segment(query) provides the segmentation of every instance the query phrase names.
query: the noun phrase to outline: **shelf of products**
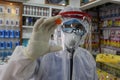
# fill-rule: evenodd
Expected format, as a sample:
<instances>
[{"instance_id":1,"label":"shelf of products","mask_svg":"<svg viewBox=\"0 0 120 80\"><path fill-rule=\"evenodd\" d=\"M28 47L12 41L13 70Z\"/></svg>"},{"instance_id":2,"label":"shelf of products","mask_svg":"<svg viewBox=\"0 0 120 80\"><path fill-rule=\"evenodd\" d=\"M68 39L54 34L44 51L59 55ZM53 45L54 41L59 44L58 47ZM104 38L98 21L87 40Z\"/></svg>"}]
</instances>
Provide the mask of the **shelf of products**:
<instances>
[{"instance_id":1,"label":"shelf of products","mask_svg":"<svg viewBox=\"0 0 120 80\"><path fill-rule=\"evenodd\" d=\"M23 15L22 13L23 19L23 27L22 25L23 31L23 35L22 39L23 43L22 41L23 46L27 46L28 41L31 35L31 34L33 27L33 26L37 19L41 18L42 17L48 18L49 17L57 15L61 10L62 9L65 7L61 6L56 6L46 5L40 4L42 5L28 3L24 3L23 6Z\"/></svg>"},{"instance_id":2,"label":"shelf of products","mask_svg":"<svg viewBox=\"0 0 120 80\"><path fill-rule=\"evenodd\" d=\"M100 27L100 28L101 36L100 34L101 40L101 52L106 53L106 52L109 53L115 54L119 54L120 50L120 9L119 5L118 5L112 4L114 5L109 5L108 7L103 9L104 8L99 9L101 10L100 15L101 22ZM113 6L115 7L112 7Z\"/></svg>"},{"instance_id":3,"label":"shelf of products","mask_svg":"<svg viewBox=\"0 0 120 80\"><path fill-rule=\"evenodd\" d=\"M21 7L22 9L22 5L21 3L17 3L2 1L0 1L0 64L2 60L2 62L4 62L8 60L9 58L9 56L11 56L16 46L20 45L22 41L22 25L21 27L22 23L22 14L21 9L22 11Z\"/></svg>"},{"instance_id":4,"label":"shelf of products","mask_svg":"<svg viewBox=\"0 0 120 80\"><path fill-rule=\"evenodd\" d=\"M22 16L30 17L34 17L38 18L42 17L49 18L47 16L43 16L35 15L31 15L23 14Z\"/></svg>"},{"instance_id":5,"label":"shelf of products","mask_svg":"<svg viewBox=\"0 0 120 80\"><path fill-rule=\"evenodd\" d=\"M120 0L97 0L92 2L81 6L81 9L89 13L92 17L93 18L92 23L93 24L92 27L93 28L92 31L93 41L97 39L99 39L98 42L98 47L97 45L94 41L93 45L92 43L92 47L93 51L97 54L95 55L98 56L98 53L102 53L108 55L108 54L110 55L119 56L120 58L120 4L119 6ZM102 60L104 59L103 58L99 58L101 59L101 62L97 62L97 67L106 72L112 75L114 75L115 78L116 76L116 80L119 78L120 78L120 64L114 63L109 63L110 60L114 62L115 61L117 61L117 57L111 57L111 60L107 55L106 57L107 60ZM96 53L94 47L98 49L99 51L97 52L96 50ZM105 78L103 79L101 80L110 80ZM97 18L97 20L94 20L94 18ZM118 63L120 63L120 60L118 60ZM115 3L117 2L117 4L113 4ZM105 64L105 61L107 62ZM96 15L97 13L97 17ZM108 63L107 61L108 60Z\"/></svg>"},{"instance_id":6,"label":"shelf of products","mask_svg":"<svg viewBox=\"0 0 120 80\"><path fill-rule=\"evenodd\" d=\"M120 80L120 78L118 78L115 76L103 70L99 69L97 69L97 72L99 80Z\"/></svg>"},{"instance_id":7,"label":"shelf of products","mask_svg":"<svg viewBox=\"0 0 120 80\"><path fill-rule=\"evenodd\" d=\"M24 25L21 27L26 28L33 28L33 26L24 26Z\"/></svg>"},{"instance_id":8,"label":"shelf of products","mask_svg":"<svg viewBox=\"0 0 120 80\"><path fill-rule=\"evenodd\" d=\"M95 53L99 53L99 37L98 24L98 16L97 12L93 11L94 10L90 10L86 12L91 15L92 15L92 25L91 29L92 41L92 46L91 44L92 50L92 54L95 55L97 54Z\"/></svg>"},{"instance_id":9,"label":"shelf of products","mask_svg":"<svg viewBox=\"0 0 120 80\"><path fill-rule=\"evenodd\" d=\"M117 78L119 78L118 80L120 79L120 66L119 64L115 64L103 63L97 63L97 67L102 70L108 73L113 75Z\"/></svg>"}]
</instances>

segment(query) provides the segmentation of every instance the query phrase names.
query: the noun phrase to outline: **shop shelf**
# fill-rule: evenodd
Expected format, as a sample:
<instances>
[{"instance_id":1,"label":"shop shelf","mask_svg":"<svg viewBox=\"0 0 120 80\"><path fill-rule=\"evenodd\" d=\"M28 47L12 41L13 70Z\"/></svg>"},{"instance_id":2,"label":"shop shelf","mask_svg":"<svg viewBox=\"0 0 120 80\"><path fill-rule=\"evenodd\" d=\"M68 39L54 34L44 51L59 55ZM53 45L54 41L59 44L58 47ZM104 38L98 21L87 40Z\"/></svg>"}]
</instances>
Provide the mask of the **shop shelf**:
<instances>
[{"instance_id":1,"label":"shop shelf","mask_svg":"<svg viewBox=\"0 0 120 80\"><path fill-rule=\"evenodd\" d=\"M43 17L48 18L50 16L42 16L34 15L22 14L22 16L31 17L37 17L38 18Z\"/></svg>"},{"instance_id":2,"label":"shop shelf","mask_svg":"<svg viewBox=\"0 0 120 80\"><path fill-rule=\"evenodd\" d=\"M31 37L23 36L22 39L29 39Z\"/></svg>"},{"instance_id":3,"label":"shop shelf","mask_svg":"<svg viewBox=\"0 0 120 80\"><path fill-rule=\"evenodd\" d=\"M33 28L33 26L24 26L24 25L21 27L26 28Z\"/></svg>"},{"instance_id":4,"label":"shop shelf","mask_svg":"<svg viewBox=\"0 0 120 80\"><path fill-rule=\"evenodd\" d=\"M100 68L100 69L105 71L117 77L120 77L120 64L116 64L108 63L103 63L99 62L98 64L97 62L97 67Z\"/></svg>"},{"instance_id":5,"label":"shop shelf","mask_svg":"<svg viewBox=\"0 0 120 80\"><path fill-rule=\"evenodd\" d=\"M22 39L29 39L31 35L31 33L23 33Z\"/></svg>"},{"instance_id":6,"label":"shop shelf","mask_svg":"<svg viewBox=\"0 0 120 80\"><path fill-rule=\"evenodd\" d=\"M82 6L81 7L82 10L84 10L92 8L103 4L107 3L111 2L109 3L114 3L119 4L120 2L120 0L96 0L94 1L89 3Z\"/></svg>"},{"instance_id":7,"label":"shop shelf","mask_svg":"<svg viewBox=\"0 0 120 80\"><path fill-rule=\"evenodd\" d=\"M102 45L101 47L110 49L118 51L120 51L120 48L115 47L111 46L106 46Z\"/></svg>"}]
</instances>

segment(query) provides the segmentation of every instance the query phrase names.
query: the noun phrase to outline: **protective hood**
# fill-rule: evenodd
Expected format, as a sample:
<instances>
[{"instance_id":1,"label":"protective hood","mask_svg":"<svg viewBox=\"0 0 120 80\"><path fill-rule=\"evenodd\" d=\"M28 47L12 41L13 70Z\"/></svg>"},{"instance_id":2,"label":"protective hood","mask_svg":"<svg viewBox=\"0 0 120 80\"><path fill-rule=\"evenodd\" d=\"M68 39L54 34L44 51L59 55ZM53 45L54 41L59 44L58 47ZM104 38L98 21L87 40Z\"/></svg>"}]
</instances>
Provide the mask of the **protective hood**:
<instances>
[{"instance_id":1,"label":"protective hood","mask_svg":"<svg viewBox=\"0 0 120 80\"><path fill-rule=\"evenodd\" d=\"M84 44L84 43L86 36L90 31L90 16L85 13L81 12L82 11L78 8L74 8L69 6L67 7L60 12L59 15L63 16L62 17L62 24L60 26L58 32L59 30L58 36L59 34L59 40L61 39L60 45L61 43L63 48L63 49L70 48L75 48L79 46L80 45ZM56 31L57 33L57 30Z\"/></svg>"}]
</instances>

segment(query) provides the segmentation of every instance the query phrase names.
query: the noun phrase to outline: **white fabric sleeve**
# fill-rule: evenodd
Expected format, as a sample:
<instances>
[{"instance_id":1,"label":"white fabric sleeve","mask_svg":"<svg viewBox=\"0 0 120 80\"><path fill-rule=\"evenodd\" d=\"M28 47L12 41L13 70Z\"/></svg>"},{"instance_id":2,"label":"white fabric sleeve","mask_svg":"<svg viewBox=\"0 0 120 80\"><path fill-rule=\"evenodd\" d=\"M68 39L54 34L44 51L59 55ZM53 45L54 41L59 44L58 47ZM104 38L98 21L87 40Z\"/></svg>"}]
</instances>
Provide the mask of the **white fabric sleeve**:
<instances>
[{"instance_id":1,"label":"white fabric sleeve","mask_svg":"<svg viewBox=\"0 0 120 80\"><path fill-rule=\"evenodd\" d=\"M7 64L0 66L0 80L29 80L32 76L34 73L36 65L37 64L36 61L33 61L23 55L24 49L24 47L20 46L16 47L16 48L13 53L13 55L12 55L10 60L9 60Z\"/></svg>"}]
</instances>

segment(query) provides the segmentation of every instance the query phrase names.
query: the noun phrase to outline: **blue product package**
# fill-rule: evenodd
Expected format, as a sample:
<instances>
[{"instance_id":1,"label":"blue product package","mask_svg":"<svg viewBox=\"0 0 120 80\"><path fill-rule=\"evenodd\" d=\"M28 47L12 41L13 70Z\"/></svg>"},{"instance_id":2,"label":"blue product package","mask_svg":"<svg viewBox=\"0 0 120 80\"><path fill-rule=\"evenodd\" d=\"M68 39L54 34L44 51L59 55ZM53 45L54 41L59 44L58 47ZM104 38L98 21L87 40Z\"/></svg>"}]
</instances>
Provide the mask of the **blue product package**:
<instances>
[{"instance_id":1,"label":"blue product package","mask_svg":"<svg viewBox=\"0 0 120 80\"><path fill-rule=\"evenodd\" d=\"M12 41L10 41L10 49L12 49L13 45L12 46Z\"/></svg>"},{"instance_id":2,"label":"blue product package","mask_svg":"<svg viewBox=\"0 0 120 80\"><path fill-rule=\"evenodd\" d=\"M10 31L9 30L5 30L5 38L9 38L10 36Z\"/></svg>"},{"instance_id":3,"label":"blue product package","mask_svg":"<svg viewBox=\"0 0 120 80\"><path fill-rule=\"evenodd\" d=\"M5 36L5 30L0 30L0 38L4 38Z\"/></svg>"},{"instance_id":4,"label":"blue product package","mask_svg":"<svg viewBox=\"0 0 120 80\"><path fill-rule=\"evenodd\" d=\"M6 47L8 50L10 45L8 41L6 44Z\"/></svg>"},{"instance_id":5,"label":"blue product package","mask_svg":"<svg viewBox=\"0 0 120 80\"><path fill-rule=\"evenodd\" d=\"M14 38L15 37L15 33L14 30L10 30L10 38Z\"/></svg>"},{"instance_id":6,"label":"blue product package","mask_svg":"<svg viewBox=\"0 0 120 80\"><path fill-rule=\"evenodd\" d=\"M1 42L0 45L0 49L5 49L6 47L6 42Z\"/></svg>"},{"instance_id":7,"label":"blue product package","mask_svg":"<svg viewBox=\"0 0 120 80\"><path fill-rule=\"evenodd\" d=\"M20 38L20 31L18 30L15 31L15 36L16 38Z\"/></svg>"},{"instance_id":8,"label":"blue product package","mask_svg":"<svg viewBox=\"0 0 120 80\"><path fill-rule=\"evenodd\" d=\"M4 49L4 43L2 41L0 44L0 49Z\"/></svg>"},{"instance_id":9,"label":"blue product package","mask_svg":"<svg viewBox=\"0 0 120 80\"><path fill-rule=\"evenodd\" d=\"M4 40L4 49L6 49L6 42Z\"/></svg>"},{"instance_id":10,"label":"blue product package","mask_svg":"<svg viewBox=\"0 0 120 80\"><path fill-rule=\"evenodd\" d=\"M14 44L17 46L21 45L20 44L20 41L18 41Z\"/></svg>"},{"instance_id":11,"label":"blue product package","mask_svg":"<svg viewBox=\"0 0 120 80\"><path fill-rule=\"evenodd\" d=\"M7 49L12 49L12 42L10 41L11 42L7 42L7 47L6 45Z\"/></svg>"}]
</instances>

